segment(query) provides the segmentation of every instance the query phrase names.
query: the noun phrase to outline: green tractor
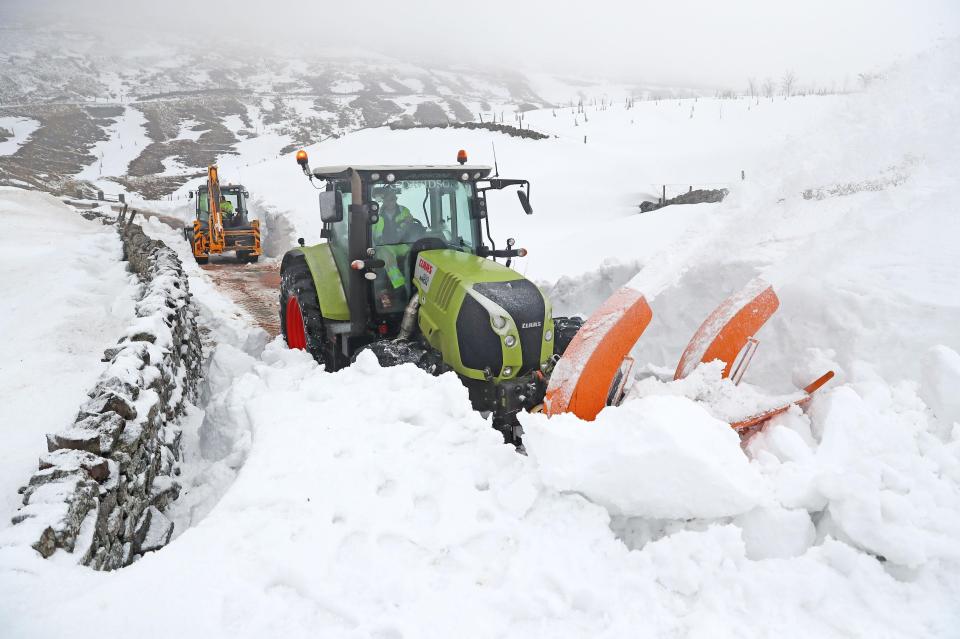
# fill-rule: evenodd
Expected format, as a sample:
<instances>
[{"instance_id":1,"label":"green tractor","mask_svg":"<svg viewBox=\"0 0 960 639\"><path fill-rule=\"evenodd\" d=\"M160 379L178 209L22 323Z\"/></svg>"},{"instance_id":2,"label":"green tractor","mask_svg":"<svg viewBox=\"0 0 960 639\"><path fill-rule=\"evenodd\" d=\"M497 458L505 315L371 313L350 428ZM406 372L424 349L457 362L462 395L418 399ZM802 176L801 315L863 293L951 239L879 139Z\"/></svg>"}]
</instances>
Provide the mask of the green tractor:
<instances>
[{"instance_id":1,"label":"green tractor","mask_svg":"<svg viewBox=\"0 0 960 639\"><path fill-rule=\"evenodd\" d=\"M299 151L296 158L311 181L322 181L319 204L324 242L292 249L284 255L281 267L280 316L282 332L289 348L305 349L330 372L349 365L361 350L371 350L384 366L410 362L434 374L453 370L466 386L474 409L493 416L493 423L509 443L520 444L521 430L515 416L521 410L536 410L542 403L552 367L580 326L580 318L552 318L550 303L537 286L509 267L512 259L527 254L508 238L505 248L497 248L490 234L486 192L516 186L521 206L531 215L528 181L491 177L492 167L466 165L466 153L460 152L457 166L335 166L310 169L305 151Z\"/></svg>"}]
</instances>

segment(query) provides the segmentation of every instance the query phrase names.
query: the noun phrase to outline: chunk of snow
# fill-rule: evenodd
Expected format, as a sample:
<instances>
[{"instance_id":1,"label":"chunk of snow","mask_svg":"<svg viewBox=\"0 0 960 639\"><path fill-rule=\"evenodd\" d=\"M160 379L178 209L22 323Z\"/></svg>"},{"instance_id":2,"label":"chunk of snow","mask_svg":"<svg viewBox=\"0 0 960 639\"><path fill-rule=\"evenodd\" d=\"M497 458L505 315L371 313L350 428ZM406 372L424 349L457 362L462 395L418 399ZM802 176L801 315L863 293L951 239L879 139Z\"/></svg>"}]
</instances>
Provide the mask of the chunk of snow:
<instances>
[{"instance_id":1,"label":"chunk of snow","mask_svg":"<svg viewBox=\"0 0 960 639\"><path fill-rule=\"evenodd\" d=\"M664 518L711 518L736 515L755 508L764 493L760 476L740 449L739 438L729 425L711 416L704 408L684 397L656 396L627 402L617 409L602 411L594 422L586 423L571 415L560 415L551 419L538 415L522 416L527 452L536 463L545 484L561 491L576 491L618 515Z\"/></svg>"}]
</instances>

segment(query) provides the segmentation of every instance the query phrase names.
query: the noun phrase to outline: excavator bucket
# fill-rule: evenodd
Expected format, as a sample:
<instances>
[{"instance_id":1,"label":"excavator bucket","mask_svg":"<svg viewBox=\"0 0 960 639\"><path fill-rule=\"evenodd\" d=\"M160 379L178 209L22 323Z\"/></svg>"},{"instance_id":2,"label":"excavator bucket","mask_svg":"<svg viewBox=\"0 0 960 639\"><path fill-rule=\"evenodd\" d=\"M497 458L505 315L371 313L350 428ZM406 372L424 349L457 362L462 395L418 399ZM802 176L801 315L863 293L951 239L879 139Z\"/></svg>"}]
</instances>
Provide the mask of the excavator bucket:
<instances>
[{"instance_id":1,"label":"excavator bucket","mask_svg":"<svg viewBox=\"0 0 960 639\"><path fill-rule=\"evenodd\" d=\"M740 292L729 297L714 310L701 325L686 347L677 366L674 379L683 379L699 364L719 359L725 363L723 378L729 376L735 360L746 344L778 308L779 300L771 285L759 278L750 281Z\"/></svg>"},{"instance_id":2,"label":"excavator bucket","mask_svg":"<svg viewBox=\"0 0 960 639\"><path fill-rule=\"evenodd\" d=\"M556 365L546 391L545 412L549 415L570 412L587 421L592 421L605 405L615 376L624 360L652 319L652 312L643 294L629 287L623 287L612 296L588 319L577 333Z\"/></svg>"}]
</instances>

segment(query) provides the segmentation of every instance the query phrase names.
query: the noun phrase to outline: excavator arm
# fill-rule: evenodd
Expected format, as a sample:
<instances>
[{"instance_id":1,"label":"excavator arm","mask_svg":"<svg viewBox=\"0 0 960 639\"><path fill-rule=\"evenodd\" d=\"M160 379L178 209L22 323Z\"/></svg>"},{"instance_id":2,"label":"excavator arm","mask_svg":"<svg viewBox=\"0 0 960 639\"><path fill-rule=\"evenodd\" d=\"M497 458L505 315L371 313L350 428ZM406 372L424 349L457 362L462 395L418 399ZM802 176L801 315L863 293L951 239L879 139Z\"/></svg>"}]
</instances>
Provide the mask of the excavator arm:
<instances>
[{"instance_id":1,"label":"excavator arm","mask_svg":"<svg viewBox=\"0 0 960 639\"><path fill-rule=\"evenodd\" d=\"M208 240L211 252L222 252L224 248L225 240L224 230L222 218L222 214L219 208L220 197L221 197L218 173L218 169L216 165L212 165L208 167L208 180L207 184L208 188L209 207Z\"/></svg>"}]
</instances>

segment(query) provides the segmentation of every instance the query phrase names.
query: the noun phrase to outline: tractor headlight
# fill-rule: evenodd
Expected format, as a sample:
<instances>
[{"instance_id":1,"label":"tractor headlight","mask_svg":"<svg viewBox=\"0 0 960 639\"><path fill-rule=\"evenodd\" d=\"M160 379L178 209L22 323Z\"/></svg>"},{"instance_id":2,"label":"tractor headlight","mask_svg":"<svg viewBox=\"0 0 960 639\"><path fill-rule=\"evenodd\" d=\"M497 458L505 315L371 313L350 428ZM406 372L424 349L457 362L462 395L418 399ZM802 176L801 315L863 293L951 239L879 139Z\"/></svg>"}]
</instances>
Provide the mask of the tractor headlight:
<instances>
[{"instance_id":1,"label":"tractor headlight","mask_svg":"<svg viewBox=\"0 0 960 639\"><path fill-rule=\"evenodd\" d=\"M501 330L505 327L507 323L507 319L505 317L498 315L491 315L491 322L493 326L496 330Z\"/></svg>"},{"instance_id":2,"label":"tractor headlight","mask_svg":"<svg viewBox=\"0 0 960 639\"><path fill-rule=\"evenodd\" d=\"M503 368L502 372L502 376L507 377L509 377L513 372L512 367L508 366Z\"/></svg>"},{"instance_id":3,"label":"tractor headlight","mask_svg":"<svg viewBox=\"0 0 960 639\"><path fill-rule=\"evenodd\" d=\"M545 331L544 335L544 339L547 341L551 341L553 336L553 331L549 329Z\"/></svg>"},{"instance_id":4,"label":"tractor headlight","mask_svg":"<svg viewBox=\"0 0 960 639\"><path fill-rule=\"evenodd\" d=\"M511 347L515 346L516 342L516 338L512 335L507 335L504 341L507 347Z\"/></svg>"}]
</instances>

